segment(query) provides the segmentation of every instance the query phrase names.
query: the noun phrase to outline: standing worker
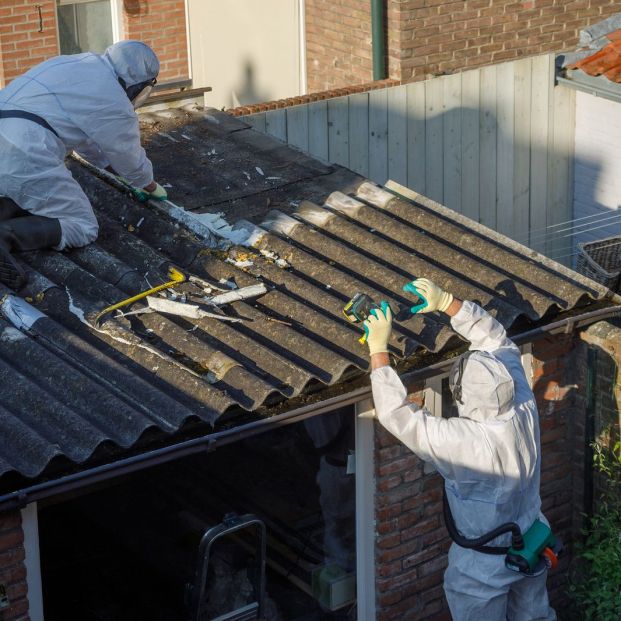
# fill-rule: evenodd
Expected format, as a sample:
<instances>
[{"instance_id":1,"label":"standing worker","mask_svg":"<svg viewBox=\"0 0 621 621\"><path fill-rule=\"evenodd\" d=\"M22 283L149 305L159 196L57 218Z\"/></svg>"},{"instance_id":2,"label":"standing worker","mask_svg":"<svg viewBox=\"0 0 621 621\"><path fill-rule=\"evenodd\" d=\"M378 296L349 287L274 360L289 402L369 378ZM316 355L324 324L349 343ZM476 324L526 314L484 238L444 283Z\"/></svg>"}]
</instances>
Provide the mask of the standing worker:
<instances>
[{"instance_id":1,"label":"standing worker","mask_svg":"<svg viewBox=\"0 0 621 621\"><path fill-rule=\"evenodd\" d=\"M25 272L12 256L13 252L54 247L58 250L87 245L98 237L98 224L89 200L64 164L65 157L74 149L93 164L122 175L133 186L143 189L141 198L166 199L166 191L154 181L152 165L140 143L140 129L135 109L145 101L156 82L160 64L155 54L146 44L136 41L122 41L111 46L101 55L90 52L53 58L32 68L0 91L0 281L16 291L26 283Z\"/></svg>"},{"instance_id":2,"label":"standing worker","mask_svg":"<svg viewBox=\"0 0 621 621\"><path fill-rule=\"evenodd\" d=\"M427 279L417 279L403 288L422 298L423 304L413 309L417 312L442 311L450 317L453 329L471 343L470 350L454 363L448 381L460 416L447 419L435 417L407 400L407 391L390 364L387 345L391 331L392 315L386 302L365 321L372 366L371 380L375 410L380 423L422 459L433 464L445 480L445 492L455 526L466 539L479 538L507 522L515 522L524 534L538 519L546 523L540 509L540 437L537 406L521 363L520 351L508 337L502 325L474 302L459 300ZM547 570L535 577L507 569L504 556L482 552L453 543L449 551L448 566L444 578L444 589L454 621L554 620L557 616L549 604L546 586ZM489 543L497 547L511 545L511 536L505 533Z\"/></svg>"}]
</instances>

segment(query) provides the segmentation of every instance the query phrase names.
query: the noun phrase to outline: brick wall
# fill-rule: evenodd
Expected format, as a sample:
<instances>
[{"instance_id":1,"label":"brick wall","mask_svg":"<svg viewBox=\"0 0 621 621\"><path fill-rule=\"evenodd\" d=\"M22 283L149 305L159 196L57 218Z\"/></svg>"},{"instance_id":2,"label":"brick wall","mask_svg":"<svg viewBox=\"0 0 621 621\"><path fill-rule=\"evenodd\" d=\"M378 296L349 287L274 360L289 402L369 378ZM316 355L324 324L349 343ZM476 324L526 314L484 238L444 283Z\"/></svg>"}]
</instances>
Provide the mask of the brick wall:
<instances>
[{"instance_id":1,"label":"brick wall","mask_svg":"<svg viewBox=\"0 0 621 621\"><path fill-rule=\"evenodd\" d=\"M57 34L55 0L39 0L35 2L29 2L22 0L5 0L0 5L0 87L38 63L59 53ZM41 22L39 16L37 6L41 6Z\"/></svg>"},{"instance_id":2,"label":"brick wall","mask_svg":"<svg viewBox=\"0 0 621 621\"><path fill-rule=\"evenodd\" d=\"M402 81L424 79L431 76L513 59L523 56L573 49L577 44L579 30L619 11L618 2L612 0L386 0L387 64L389 78ZM372 81L372 60L370 0L306 0L308 88L310 92L331 89Z\"/></svg>"},{"instance_id":3,"label":"brick wall","mask_svg":"<svg viewBox=\"0 0 621 621\"><path fill-rule=\"evenodd\" d=\"M59 54L56 17L56 0L3 0L0 4L0 89L17 76L44 60ZM185 0L123 0L124 39L141 39L154 48L161 62L160 81L184 79L189 76L185 7ZM37 7L41 6L41 23Z\"/></svg>"},{"instance_id":4,"label":"brick wall","mask_svg":"<svg viewBox=\"0 0 621 621\"><path fill-rule=\"evenodd\" d=\"M157 54L161 64L159 81L175 80L189 77L185 6L185 0L124 0L124 29L125 37L129 39L139 39L151 46Z\"/></svg>"},{"instance_id":5,"label":"brick wall","mask_svg":"<svg viewBox=\"0 0 621 621\"><path fill-rule=\"evenodd\" d=\"M377 569L376 582L378 621L450 621L443 591L443 575L447 561L446 553L451 543L444 526L442 515L442 479L438 474L426 472L422 462L380 426L376 424L376 524L377 532L376 549ZM565 544L567 552L559 561L559 568L549 577L548 586L553 605L560 610L566 605L565 590L567 568L570 560L573 540L579 532L584 502L584 427L585 349L573 335L540 340L533 345L533 386L539 408L542 454L541 492L543 509L553 528ZM421 400L421 385L410 387L412 401Z\"/></svg>"},{"instance_id":6,"label":"brick wall","mask_svg":"<svg viewBox=\"0 0 621 621\"><path fill-rule=\"evenodd\" d=\"M0 611L0 620L5 621L29 621L28 608L26 574L24 562L25 555L23 545L24 536L21 526L21 513L16 511L0 514L0 582L6 586L10 607Z\"/></svg>"}]
</instances>

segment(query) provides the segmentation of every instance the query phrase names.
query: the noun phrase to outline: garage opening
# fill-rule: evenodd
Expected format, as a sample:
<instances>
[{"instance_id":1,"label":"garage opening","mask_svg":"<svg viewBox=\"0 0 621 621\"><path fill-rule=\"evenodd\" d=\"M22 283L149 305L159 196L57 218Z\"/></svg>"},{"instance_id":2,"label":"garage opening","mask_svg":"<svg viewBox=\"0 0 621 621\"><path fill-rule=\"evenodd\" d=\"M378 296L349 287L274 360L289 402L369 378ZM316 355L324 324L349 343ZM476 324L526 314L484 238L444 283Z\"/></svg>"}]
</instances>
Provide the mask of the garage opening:
<instances>
[{"instance_id":1,"label":"garage opening","mask_svg":"<svg viewBox=\"0 0 621 621\"><path fill-rule=\"evenodd\" d=\"M65 621L68 617L95 621L262 619L272 621L356 620L356 516L354 459L355 421L353 407L347 407L225 446L112 481L73 498L59 498L39 503L39 528L45 621Z\"/></svg>"}]
</instances>

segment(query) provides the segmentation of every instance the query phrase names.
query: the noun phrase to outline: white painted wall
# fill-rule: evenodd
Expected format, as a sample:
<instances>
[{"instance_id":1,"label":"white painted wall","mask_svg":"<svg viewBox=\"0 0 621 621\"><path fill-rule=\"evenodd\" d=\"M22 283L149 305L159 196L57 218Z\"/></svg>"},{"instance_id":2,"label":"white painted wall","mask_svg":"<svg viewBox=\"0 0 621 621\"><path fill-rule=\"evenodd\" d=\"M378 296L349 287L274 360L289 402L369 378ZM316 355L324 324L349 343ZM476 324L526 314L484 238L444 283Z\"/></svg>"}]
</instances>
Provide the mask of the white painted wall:
<instances>
[{"instance_id":1,"label":"white painted wall","mask_svg":"<svg viewBox=\"0 0 621 621\"><path fill-rule=\"evenodd\" d=\"M587 242L621 234L621 103L599 97L583 92L576 92L575 160L574 187L574 218L590 218L581 222L586 225L577 228L576 242Z\"/></svg>"},{"instance_id":2,"label":"white painted wall","mask_svg":"<svg viewBox=\"0 0 621 621\"><path fill-rule=\"evenodd\" d=\"M241 105L297 96L304 90L303 44L301 33L303 2L297 0L213 0L188 0L188 20L193 87L211 86L213 90L205 95L205 104L218 108L229 108Z\"/></svg>"}]
</instances>

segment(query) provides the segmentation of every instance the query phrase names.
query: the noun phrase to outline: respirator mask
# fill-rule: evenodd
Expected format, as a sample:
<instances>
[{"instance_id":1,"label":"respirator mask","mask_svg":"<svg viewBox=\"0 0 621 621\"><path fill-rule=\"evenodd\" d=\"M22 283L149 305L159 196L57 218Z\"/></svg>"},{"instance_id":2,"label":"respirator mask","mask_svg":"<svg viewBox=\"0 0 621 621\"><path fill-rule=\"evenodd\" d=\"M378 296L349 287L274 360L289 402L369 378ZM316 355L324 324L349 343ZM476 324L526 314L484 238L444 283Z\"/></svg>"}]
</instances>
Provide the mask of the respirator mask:
<instances>
[{"instance_id":1,"label":"respirator mask","mask_svg":"<svg viewBox=\"0 0 621 621\"><path fill-rule=\"evenodd\" d=\"M157 81L155 78L127 87L125 81L119 77L118 80L125 91L135 110L142 105L143 105L150 95Z\"/></svg>"}]
</instances>

